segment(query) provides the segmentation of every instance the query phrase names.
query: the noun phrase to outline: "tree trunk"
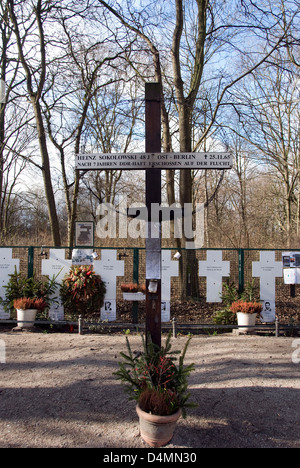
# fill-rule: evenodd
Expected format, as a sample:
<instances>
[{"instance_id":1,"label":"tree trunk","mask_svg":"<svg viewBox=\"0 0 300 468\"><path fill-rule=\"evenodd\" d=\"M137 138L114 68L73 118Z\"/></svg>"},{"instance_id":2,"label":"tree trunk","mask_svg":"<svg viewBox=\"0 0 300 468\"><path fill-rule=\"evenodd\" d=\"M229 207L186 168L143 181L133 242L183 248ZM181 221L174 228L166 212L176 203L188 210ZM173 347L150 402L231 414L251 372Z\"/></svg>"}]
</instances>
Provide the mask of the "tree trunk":
<instances>
[{"instance_id":1,"label":"tree trunk","mask_svg":"<svg viewBox=\"0 0 300 468\"><path fill-rule=\"evenodd\" d=\"M14 1L10 0L8 3L9 12L13 26L16 38L20 61L24 69L26 80L28 94L34 111L37 128L38 139L42 162L41 167L48 210L52 240L55 246L60 246L61 243L58 218L57 213L51 178L50 164L45 131L40 103L41 94L45 83L46 75L46 48L43 28L42 13L42 1L38 0L34 10L35 18L37 25L39 38L40 52L40 67L38 71L38 76L33 76L33 72L27 61L24 51L24 44L27 37L21 37L18 23L14 8ZM36 91L33 90L33 82L37 82L37 87Z\"/></svg>"},{"instance_id":2,"label":"tree trunk","mask_svg":"<svg viewBox=\"0 0 300 468\"><path fill-rule=\"evenodd\" d=\"M52 183L51 178L51 173L49 155L47 145L43 120L42 114L39 101L32 97L31 101L34 110L37 128L39 144L41 154L42 158L42 172L47 203L51 234L53 242L55 246L60 246L61 242L59 224L56 207Z\"/></svg>"},{"instance_id":3,"label":"tree trunk","mask_svg":"<svg viewBox=\"0 0 300 468\"><path fill-rule=\"evenodd\" d=\"M191 119L194 104L198 93L204 66L204 47L206 35L206 17L208 5L207 0L197 0L197 34L193 68L190 80L190 86L188 95L184 97L184 84L181 73L181 69L180 54L184 20L183 0L175 0L176 12L176 22L173 35L172 48L172 58L174 81L178 108L180 147L181 152L192 152L192 142ZM180 267L180 274L183 287L182 296L189 295L199 297L198 270L198 265L196 257L196 252L193 250L187 250L185 259L186 271L183 271L183 266L182 261ZM180 203L183 208L185 203L193 204L192 173L188 168L180 171ZM182 240L184 244L187 240L183 229L183 236Z\"/></svg>"},{"instance_id":4,"label":"tree trunk","mask_svg":"<svg viewBox=\"0 0 300 468\"><path fill-rule=\"evenodd\" d=\"M72 201L71 206L71 211L68 217L68 245L70 248L73 247L74 243L75 231L75 223L77 216L77 206L79 190L80 173L76 169L75 173L75 177L74 184Z\"/></svg>"}]
</instances>

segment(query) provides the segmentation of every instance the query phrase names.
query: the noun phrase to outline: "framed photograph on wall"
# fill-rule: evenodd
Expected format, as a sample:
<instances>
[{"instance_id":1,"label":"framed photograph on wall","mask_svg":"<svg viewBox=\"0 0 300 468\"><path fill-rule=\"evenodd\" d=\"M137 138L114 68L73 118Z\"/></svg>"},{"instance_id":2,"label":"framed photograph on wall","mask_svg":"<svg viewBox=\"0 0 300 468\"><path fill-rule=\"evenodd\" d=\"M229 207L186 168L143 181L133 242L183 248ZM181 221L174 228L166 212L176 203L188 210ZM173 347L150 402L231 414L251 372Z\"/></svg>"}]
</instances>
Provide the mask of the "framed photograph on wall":
<instances>
[{"instance_id":1,"label":"framed photograph on wall","mask_svg":"<svg viewBox=\"0 0 300 468\"><path fill-rule=\"evenodd\" d=\"M79 221L75 222L75 246L78 247L93 247L94 243L94 222L90 221Z\"/></svg>"}]
</instances>

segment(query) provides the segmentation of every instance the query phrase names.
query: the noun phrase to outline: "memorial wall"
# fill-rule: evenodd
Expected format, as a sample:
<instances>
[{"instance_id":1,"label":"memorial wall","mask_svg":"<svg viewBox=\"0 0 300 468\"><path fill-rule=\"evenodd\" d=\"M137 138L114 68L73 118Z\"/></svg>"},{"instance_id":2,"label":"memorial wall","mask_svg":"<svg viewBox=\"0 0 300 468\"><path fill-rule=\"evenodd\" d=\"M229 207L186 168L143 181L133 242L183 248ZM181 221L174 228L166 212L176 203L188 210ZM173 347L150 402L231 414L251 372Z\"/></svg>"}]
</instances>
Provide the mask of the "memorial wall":
<instances>
[{"instance_id":1,"label":"memorial wall","mask_svg":"<svg viewBox=\"0 0 300 468\"><path fill-rule=\"evenodd\" d=\"M99 314L102 320L113 321L117 320L117 304L122 298L120 291L120 282L132 281L132 257L128 254L120 254L118 249L96 249L97 253L90 249L73 249L72 258L66 258L66 249L48 248L47 258L38 256L40 268L39 274L51 276L58 275L56 280L60 283L72 264L93 264L96 273L101 276L107 287L104 304ZM262 251L255 252L256 260L248 261L248 270L245 280L256 278L260 293L260 299L263 303L262 321L271 322L275 320L276 306L276 284L290 284L298 278L300 272L297 263L299 254L292 252L279 252L282 258L278 259L278 252L270 250ZM197 259L199 283L202 289L202 299L208 304L221 304L222 285L226 280L237 279L237 262L230 259L231 250L209 250L201 249L201 258ZM175 255L177 251L164 249L162 253L162 266L161 270L162 282L162 302L161 306L162 322L168 322L170 318L172 303L179 280L179 257ZM0 298L5 296L5 287L10 276L15 270L19 271L21 259L13 257L13 248L0 248ZM49 317L54 320L63 320L64 316L63 305L60 303L50 308ZM142 255L140 255L139 268L139 281L144 283L143 272L144 268ZM5 319L8 315L1 305L0 310L0 318Z\"/></svg>"}]
</instances>

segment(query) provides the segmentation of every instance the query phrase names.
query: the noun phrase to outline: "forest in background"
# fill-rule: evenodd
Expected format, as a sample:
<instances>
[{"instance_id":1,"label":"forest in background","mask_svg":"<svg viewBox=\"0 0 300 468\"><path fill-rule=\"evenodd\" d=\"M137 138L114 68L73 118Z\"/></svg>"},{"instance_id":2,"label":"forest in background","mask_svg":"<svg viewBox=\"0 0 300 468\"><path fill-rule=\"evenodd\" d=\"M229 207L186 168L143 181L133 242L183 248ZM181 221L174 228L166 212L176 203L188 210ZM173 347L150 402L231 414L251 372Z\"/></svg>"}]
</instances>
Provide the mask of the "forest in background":
<instances>
[{"instance_id":1,"label":"forest in background","mask_svg":"<svg viewBox=\"0 0 300 468\"><path fill-rule=\"evenodd\" d=\"M165 203L204 203L204 247L297 248L300 236L299 65L299 0L138 0L134 1L94 0L3 0L0 5L0 68L1 90L0 115L0 219L1 245L73 245L75 220L97 221L97 207L104 202L118 205L125 196L130 203L144 203L144 171L74 171L74 154L80 152L144 152L144 82L158 81L162 87L162 151L230 151L233 156L233 169L225 171L163 171L162 195ZM134 239L122 240L119 245L138 244ZM102 243L95 237L97 246Z\"/></svg>"}]
</instances>

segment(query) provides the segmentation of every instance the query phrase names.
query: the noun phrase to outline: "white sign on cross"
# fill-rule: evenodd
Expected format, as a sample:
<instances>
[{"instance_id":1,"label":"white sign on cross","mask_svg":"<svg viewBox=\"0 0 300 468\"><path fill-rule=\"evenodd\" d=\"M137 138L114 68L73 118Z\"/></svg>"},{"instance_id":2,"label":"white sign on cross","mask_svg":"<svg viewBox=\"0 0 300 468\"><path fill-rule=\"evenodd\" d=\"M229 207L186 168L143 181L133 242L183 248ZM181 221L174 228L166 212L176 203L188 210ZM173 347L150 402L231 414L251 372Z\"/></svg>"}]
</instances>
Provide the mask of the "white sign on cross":
<instances>
[{"instance_id":1,"label":"white sign on cross","mask_svg":"<svg viewBox=\"0 0 300 468\"><path fill-rule=\"evenodd\" d=\"M199 261L199 277L206 277L207 284L206 287L206 302L222 302L221 296L222 294L222 278L230 276L230 261L223 261L222 256L222 250L207 250L207 260L203 261Z\"/></svg>"},{"instance_id":2,"label":"white sign on cross","mask_svg":"<svg viewBox=\"0 0 300 468\"><path fill-rule=\"evenodd\" d=\"M73 261L65 259L65 249L50 249L49 255L49 259L42 259L42 274L47 276L51 279L54 275L56 278L56 283L61 284L64 277L69 271ZM49 311L49 317L53 320L64 320L64 309L59 296L59 292L58 287L54 295L57 299L57 303L51 304Z\"/></svg>"},{"instance_id":3,"label":"white sign on cross","mask_svg":"<svg viewBox=\"0 0 300 468\"><path fill-rule=\"evenodd\" d=\"M252 262L252 277L260 277L260 299L264 302L263 306L263 310L261 314L261 320L264 322L271 322L275 320L275 284L276 286L275 277L282 277L283 274L282 269L282 262L275 260L275 251L260 251L260 261Z\"/></svg>"},{"instance_id":4,"label":"white sign on cross","mask_svg":"<svg viewBox=\"0 0 300 468\"><path fill-rule=\"evenodd\" d=\"M103 153L86 154L84 153L75 155L75 169L93 170L114 169L123 169L130 170L155 168L164 169L230 169L232 166L232 157L231 153L217 152L218 153L207 152L195 153L184 153L181 152L177 153L109 153L111 154Z\"/></svg>"},{"instance_id":5,"label":"white sign on cross","mask_svg":"<svg viewBox=\"0 0 300 468\"><path fill-rule=\"evenodd\" d=\"M171 277L175 277L178 276L179 269L177 260L171 260L171 256L172 252L169 250L162 250L162 263L161 270L162 284L161 289L162 287L161 300L161 321L164 322L170 321L170 310L171 288Z\"/></svg>"},{"instance_id":6,"label":"white sign on cross","mask_svg":"<svg viewBox=\"0 0 300 468\"><path fill-rule=\"evenodd\" d=\"M94 260L94 269L97 274L99 274L106 285L106 292L103 306L101 309L101 320L105 320L112 321L116 320L116 278L124 275L124 260L117 260L117 250L107 250L101 250L101 260Z\"/></svg>"},{"instance_id":7,"label":"white sign on cross","mask_svg":"<svg viewBox=\"0 0 300 468\"><path fill-rule=\"evenodd\" d=\"M4 301L6 293L4 286L6 286L9 280L9 275L14 273L15 271L19 272L19 266L20 260L12 258L12 248L1 248L0 251L0 296ZM0 305L0 318L5 319L9 318L10 315L9 312L5 312L3 307L4 306Z\"/></svg>"}]
</instances>

